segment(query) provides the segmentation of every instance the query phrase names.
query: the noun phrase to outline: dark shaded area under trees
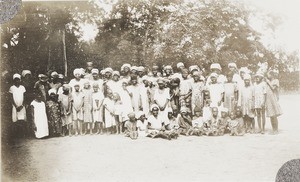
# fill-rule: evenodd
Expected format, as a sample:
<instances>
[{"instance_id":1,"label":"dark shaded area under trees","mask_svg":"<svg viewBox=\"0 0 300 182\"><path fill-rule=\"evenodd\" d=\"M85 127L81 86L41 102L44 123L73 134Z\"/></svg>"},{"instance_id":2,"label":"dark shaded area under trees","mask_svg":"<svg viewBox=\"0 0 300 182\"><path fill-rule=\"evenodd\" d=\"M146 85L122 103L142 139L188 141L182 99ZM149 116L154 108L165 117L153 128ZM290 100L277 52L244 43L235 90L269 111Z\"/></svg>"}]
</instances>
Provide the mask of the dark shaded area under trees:
<instances>
[{"instance_id":1,"label":"dark shaded area under trees","mask_svg":"<svg viewBox=\"0 0 300 182\"><path fill-rule=\"evenodd\" d=\"M197 64L206 68L213 62L218 62L225 67L230 62L234 61L239 66L246 66L255 70L258 62L267 61L270 66L278 64L281 72L287 72L287 65L295 66L299 60L296 55L291 55L284 61L275 57L274 53L265 48L260 41L260 34L251 28L248 23L249 13L245 8L225 1L200 1L188 3L180 0L173 1L169 0L155 1L120 0L112 6L112 12L107 13L103 8L94 3L82 2L24 2L21 10L13 20L1 26L1 45L2 71L6 69L9 73L20 72L24 69L30 69L35 75L50 70L55 70L61 73L65 73L64 61L68 62L68 77L72 74L72 70L77 67L83 67L87 61L93 61L96 67L101 69L110 66L115 69L119 69L122 64L126 62L137 65L151 66L154 62L161 66L168 64L175 65L178 61L183 61L188 65ZM91 23L96 25L99 31L93 41L87 42L80 40L81 35L80 23ZM287 56L281 51L281 57ZM66 53L66 60L63 59Z\"/></svg>"}]
</instances>

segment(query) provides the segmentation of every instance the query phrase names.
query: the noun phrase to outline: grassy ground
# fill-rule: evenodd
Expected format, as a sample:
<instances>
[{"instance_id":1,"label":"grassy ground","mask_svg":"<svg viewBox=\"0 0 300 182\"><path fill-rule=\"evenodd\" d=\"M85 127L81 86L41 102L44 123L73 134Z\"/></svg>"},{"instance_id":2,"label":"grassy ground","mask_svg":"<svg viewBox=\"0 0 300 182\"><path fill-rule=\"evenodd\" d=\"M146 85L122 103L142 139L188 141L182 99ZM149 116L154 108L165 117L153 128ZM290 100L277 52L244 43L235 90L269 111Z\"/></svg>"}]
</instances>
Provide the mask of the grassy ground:
<instances>
[{"instance_id":1,"label":"grassy ground","mask_svg":"<svg viewBox=\"0 0 300 182\"><path fill-rule=\"evenodd\" d=\"M120 135L98 135L44 139L42 140L30 139L14 141L13 145L2 144L2 168L2 181L126 181L243 181L274 181L278 170L286 161L300 157L300 122L299 101L300 95L282 95L280 101L284 114L279 119L280 134L276 135L249 134L242 137L232 137L227 135L222 137L189 137L181 136L176 140L171 141L160 139L140 138L134 141ZM269 131L271 127L268 119L266 127Z\"/></svg>"}]
</instances>

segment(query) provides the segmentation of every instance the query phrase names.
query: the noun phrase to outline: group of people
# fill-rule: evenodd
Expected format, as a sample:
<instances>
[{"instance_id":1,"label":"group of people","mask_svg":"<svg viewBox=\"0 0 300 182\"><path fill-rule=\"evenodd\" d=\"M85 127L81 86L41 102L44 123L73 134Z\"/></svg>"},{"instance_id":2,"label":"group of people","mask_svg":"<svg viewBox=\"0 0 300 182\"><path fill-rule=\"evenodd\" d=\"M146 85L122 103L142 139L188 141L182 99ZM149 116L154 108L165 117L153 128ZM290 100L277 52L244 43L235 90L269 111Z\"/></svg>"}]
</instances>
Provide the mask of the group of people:
<instances>
[{"instance_id":1,"label":"group of people","mask_svg":"<svg viewBox=\"0 0 300 182\"><path fill-rule=\"evenodd\" d=\"M283 113L278 103L279 89L278 72L262 64L257 70L251 71L246 67L238 68L235 62L229 63L226 73L219 63L211 63L209 72L196 65L186 66L180 61L174 69L171 65L166 65L161 68L155 64L150 68L126 64L122 65L120 72L109 67L102 70L93 67L93 62L87 62L87 69L79 68L74 69L73 74L74 78L70 79L52 70L45 74L39 74L36 83L30 70L23 70L21 74L15 73L13 77L13 84L10 88L12 108L13 133L33 135L37 138L94 134L123 134L133 139L144 136L154 138L162 138L169 139L176 138L180 135L195 135L220 136L226 134L241 136L247 133L265 133L266 116L270 118L274 135L278 132L278 117ZM258 128L254 127L257 120Z\"/></svg>"}]
</instances>

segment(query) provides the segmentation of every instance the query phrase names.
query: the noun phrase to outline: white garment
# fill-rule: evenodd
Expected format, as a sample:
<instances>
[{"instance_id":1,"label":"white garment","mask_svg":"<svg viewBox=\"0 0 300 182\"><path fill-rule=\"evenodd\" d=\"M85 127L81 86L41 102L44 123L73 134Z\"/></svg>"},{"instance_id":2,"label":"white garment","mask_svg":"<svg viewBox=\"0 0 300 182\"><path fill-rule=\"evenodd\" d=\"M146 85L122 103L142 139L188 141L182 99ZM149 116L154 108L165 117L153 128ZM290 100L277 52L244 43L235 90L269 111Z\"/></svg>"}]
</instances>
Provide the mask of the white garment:
<instances>
[{"instance_id":1,"label":"white garment","mask_svg":"<svg viewBox=\"0 0 300 182\"><path fill-rule=\"evenodd\" d=\"M160 106L164 106L167 101L171 99L170 98L169 88L166 88L162 90L158 89L157 88L154 92L154 101ZM164 110L165 111L161 111L160 110L159 115L163 118L167 117L167 110L169 107L169 103L168 103Z\"/></svg>"},{"instance_id":2,"label":"white garment","mask_svg":"<svg viewBox=\"0 0 300 182\"><path fill-rule=\"evenodd\" d=\"M144 137L147 135L146 130L148 126L148 122L146 119L143 123L141 120L137 120L138 135Z\"/></svg>"},{"instance_id":3,"label":"white garment","mask_svg":"<svg viewBox=\"0 0 300 182\"><path fill-rule=\"evenodd\" d=\"M144 112L146 116L148 116L150 109L149 111L150 107L149 100L148 87L144 87L146 86L142 83L140 86L140 92L141 102L143 110L143 112Z\"/></svg>"},{"instance_id":4,"label":"white garment","mask_svg":"<svg viewBox=\"0 0 300 182\"><path fill-rule=\"evenodd\" d=\"M98 91L99 92L93 92L92 95L92 107L93 121L96 122L103 122L103 115L102 113L103 109L102 104L103 106L102 102L104 102L103 99L104 101L104 96L102 92ZM96 102L98 99L98 105L97 107Z\"/></svg>"},{"instance_id":5,"label":"white garment","mask_svg":"<svg viewBox=\"0 0 300 182\"><path fill-rule=\"evenodd\" d=\"M36 138L40 138L45 137L49 135L48 125L48 121L47 119L45 103L43 102L38 102L34 100L31 104L34 108L34 122L36 127L36 131L35 134Z\"/></svg>"},{"instance_id":6,"label":"white garment","mask_svg":"<svg viewBox=\"0 0 300 182\"><path fill-rule=\"evenodd\" d=\"M114 92L118 93L120 89L121 91L122 87L122 83L119 81L108 80L106 84L108 88L113 92L111 93L116 93Z\"/></svg>"},{"instance_id":7,"label":"white garment","mask_svg":"<svg viewBox=\"0 0 300 182\"><path fill-rule=\"evenodd\" d=\"M79 84L80 88L79 87L79 91L83 91L82 90L84 86L84 83L88 80L84 79L80 79L78 82L75 78L73 79L71 79L69 83L70 88L71 86L72 92L75 92L75 90L74 86L77 84Z\"/></svg>"},{"instance_id":8,"label":"white garment","mask_svg":"<svg viewBox=\"0 0 300 182\"><path fill-rule=\"evenodd\" d=\"M78 111L78 107L79 108L81 103L83 103L84 95L82 92L73 92L72 94L73 102L72 109L73 117L73 121L79 120L83 120L83 107L80 108L79 111L76 112L76 108Z\"/></svg>"},{"instance_id":9,"label":"white garment","mask_svg":"<svg viewBox=\"0 0 300 182\"><path fill-rule=\"evenodd\" d=\"M114 101L108 98L105 98L103 102L104 109L105 119L105 127L107 128L113 126L117 125L116 124L114 115L113 115L108 111L114 112L114 108L115 104Z\"/></svg>"},{"instance_id":10,"label":"white garment","mask_svg":"<svg viewBox=\"0 0 300 182\"><path fill-rule=\"evenodd\" d=\"M104 90L104 85L103 87L104 81L101 79L97 79L99 80L90 79L92 80L89 80L91 88L93 88L94 83L97 83L99 87L99 91L103 92Z\"/></svg>"},{"instance_id":11,"label":"white garment","mask_svg":"<svg viewBox=\"0 0 300 182\"><path fill-rule=\"evenodd\" d=\"M151 114L148 118L148 123L152 124L151 125L151 129L152 128L156 130L160 130L162 129L162 125L163 121L161 118L163 117L158 116L157 118L152 115Z\"/></svg>"},{"instance_id":12,"label":"white garment","mask_svg":"<svg viewBox=\"0 0 300 182\"><path fill-rule=\"evenodd\" d=\"M121 100L122 104L121 108L122 106L122 118L123 118L122 120L124 121L128 119L128 116L127 115L132 112L133 112L132 101L130 96L128 92L123 89L122 89L117 93L119 93Z\"/></svg>"},{"instance_id":13,"label":"white garment","mask_svg":"<svg viewBox=\"0 0 300 182\"><path fill-rule=\"evenodd\" d=\"M18 87L17 87L14 85L10 87L9 92L10 93L12 94L13 98L14 101L17 107L22 106L24 101L24 94L26 91L25 87L21 85ZM25 106L18 112L17 113L16 107L13 106L12 111L12 121L15 122L19 120L25 120L26 118L26 111Z\"/></svg>"},{"instance_id":14,"label":"white garment","mask_svg":"<svg viewBox=\"0 0 300 182\"><path fill-rule=\"evenodd\" d=\"M222 93L224 93L224 88L223 84L215 83L217 84L209 84L207 87L209 91L210 95L211 105L214 106L218 106L218 101L219 103L222 99Z\"/></svg>"},{"instance_id":15,"label":"white garment","mask_svg":"<svg viewBox=\"0 0 300 182\"><path fill-rule=\"evenodd\" d=\"M140 88L137 84L136 86L131 85L131 86L126 87L128 88L128 91L131 95L132 93L132 100L134 111L134 112L138 112L139 111L140 99Z\"/></svg>"}]
</instances>

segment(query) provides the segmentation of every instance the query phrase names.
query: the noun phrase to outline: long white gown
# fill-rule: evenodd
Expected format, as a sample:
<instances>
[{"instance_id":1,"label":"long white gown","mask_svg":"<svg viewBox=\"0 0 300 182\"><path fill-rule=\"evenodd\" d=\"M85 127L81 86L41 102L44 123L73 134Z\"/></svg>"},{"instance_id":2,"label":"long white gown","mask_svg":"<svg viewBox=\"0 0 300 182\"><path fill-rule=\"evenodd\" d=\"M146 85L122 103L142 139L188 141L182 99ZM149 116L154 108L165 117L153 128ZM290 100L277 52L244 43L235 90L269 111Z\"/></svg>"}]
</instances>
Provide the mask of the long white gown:
<instances>
[{"instance_id":1,"label":"long white gown","mask_svg":"<svg viewBox=\"0 0 300 182\"><path fill-rule=\"evenodd\" d=\"M41 138L45 137L49 135L48 122L47 118L46 111L45 103L43 102L38 102L34 100L33 100L31 104L34 108L34 122L36 126L37 129L35 133L36 138Z\"/></svg>"}]
</instances>

